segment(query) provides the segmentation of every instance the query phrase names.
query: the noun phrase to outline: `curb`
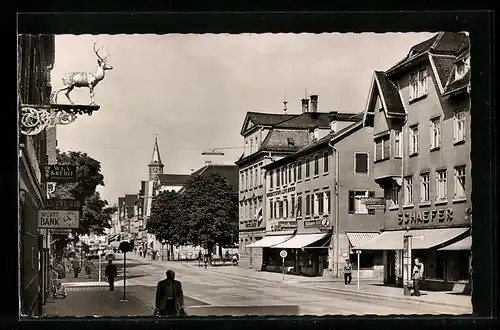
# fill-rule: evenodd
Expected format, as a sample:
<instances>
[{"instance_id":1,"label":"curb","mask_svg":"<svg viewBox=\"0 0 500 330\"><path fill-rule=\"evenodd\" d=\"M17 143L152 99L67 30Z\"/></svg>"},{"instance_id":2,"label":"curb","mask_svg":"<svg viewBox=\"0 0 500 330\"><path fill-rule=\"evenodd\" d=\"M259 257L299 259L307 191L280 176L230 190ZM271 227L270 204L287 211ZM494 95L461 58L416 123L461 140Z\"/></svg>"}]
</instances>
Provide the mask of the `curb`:
<instances>
[{"instance_id":1,"label":"curb","mask_svg":"<svg viewBox=\"0 0 500 330\"><path fill-rule=\"evenodd\" d=\"M437 305L457 308L461 308L465 309L469 307L461 305L446 303L442 302L430 301L419 299L412 299L401 297L385 295L375 293L361 292L356 292L349 290L339 289L335 288L331 288L315 287L323 291L324 291L348 294L356 296L363 296L367 297L369 296L379 298L385 300L396 300L417 303L422 304L433 305Z\"/></svg>"}]
</instances>

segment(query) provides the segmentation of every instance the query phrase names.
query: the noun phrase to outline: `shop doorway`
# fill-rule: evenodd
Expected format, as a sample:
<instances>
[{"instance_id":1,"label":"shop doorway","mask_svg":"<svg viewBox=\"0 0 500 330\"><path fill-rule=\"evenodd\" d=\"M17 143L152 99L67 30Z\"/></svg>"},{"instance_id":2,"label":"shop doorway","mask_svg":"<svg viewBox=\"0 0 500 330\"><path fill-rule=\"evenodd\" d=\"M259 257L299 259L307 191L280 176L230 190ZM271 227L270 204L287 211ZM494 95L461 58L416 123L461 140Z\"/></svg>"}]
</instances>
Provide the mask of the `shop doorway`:
<instances>
[{"instance_id":1,"label":"shop doorway","mask_svg":"<svg viewBox=\"0 0 500 330\"><path fill-rule=\"evenodd\" d=\"M390 285L396 284L396 251L387 251L387 270L388 274L387 279L387 284L392 284Z\"/></svg>"}]
</instances>

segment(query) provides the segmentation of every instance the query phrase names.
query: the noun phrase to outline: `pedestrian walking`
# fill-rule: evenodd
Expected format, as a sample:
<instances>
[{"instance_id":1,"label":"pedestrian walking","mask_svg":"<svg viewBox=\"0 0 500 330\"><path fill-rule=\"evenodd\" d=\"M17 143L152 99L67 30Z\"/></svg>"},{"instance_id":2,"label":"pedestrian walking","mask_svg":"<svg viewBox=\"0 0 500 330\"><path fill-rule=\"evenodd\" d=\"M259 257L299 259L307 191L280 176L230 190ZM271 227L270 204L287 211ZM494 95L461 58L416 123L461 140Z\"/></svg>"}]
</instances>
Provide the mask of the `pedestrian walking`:
<instances>
[{"instance_id":1,"label":"pedestrian walking","mask_svg":"<svg viewBox=\"0 0 500 330\"><path fill-rule=\"evenodd\" d=\"M206 270L208 263L209 259L209 256L207 252L204 257L204 266Z\"/></svg>"},{"instance_id":2,"label":"pedestrian walking","mask_svg":"<svg viewBox=\"0 0 500 330\"><path fill-rule=\"evenodd\" d=\"M413 286L414 291L413 295L416 296L420 296L419 286L420 282L423 278L424 270L424 265L420 262L419 258L415 258L414 267L412 272Z\"/></svg>"},{"instance_id":3,"label":"pedestrian walking","mask_svg":"<svg viewBox=\"0 0 500 330\"><path fill-rule=\"evenodd\" d=\"M352 264L351 264L349 259L346 259L346 263L344 267L344 279L345 285L351 284L352 276Z\"/></svg>"},{"instance_id":4,"label":"pedestrian walking","mask_svg":"<svg viewBox=\"0 0 500 330\"><path fill-rule=\"evenodd\" d=\"M91 278L91 275L94 269L94 263L89 259L86 264L85 269L86 275L89 277L87 278Z\"/></svg>"},{"instance_id":5,"label":"pedestrian walking","mask_svg":"<svg viewBox=\"0 0 500 330\"><path fill-rule=\"evenodd\" d=\"M108 262L108 264L105 269L105 277L107 277L110 291L114 291L114 283L115 279L117 276L117 268L115 264L113 264L111 258Z\"/></svg>"},{"instance_id":6,"label":"pedestrian walking","mask_svg":"<svg viewBox=\"0 0 500 330\"><path fill-rule=\"evenodd\" d=\"M238 256L235 252L235 254L233 254L232 260L233 266L237 266L238 264Z\"/></svg>"},{"instance_id":7,"label":"pedestrian walking","mask_svg":"<svg viewBox=\"0 0 500 330\"><path fill-rule=\"evenodd\" d=\"M74 277L77 279L81 269L80 266L80 262L79 260L75 258L72 263L74 273Z\"/></svg>"},{"instance_id":8,"label":"pedestrian walking","mask_svg":"<svg viewBox=\"0 0 500 330\"><path fill-rule=\"evenodd\" d=\"M175 272L169 269L166 273L166 279L159 281L157 285L155 306L156 304L155 315L162 316L185 316L183 292L181 282L175 280Z\"/></svg>"}]
</instances>

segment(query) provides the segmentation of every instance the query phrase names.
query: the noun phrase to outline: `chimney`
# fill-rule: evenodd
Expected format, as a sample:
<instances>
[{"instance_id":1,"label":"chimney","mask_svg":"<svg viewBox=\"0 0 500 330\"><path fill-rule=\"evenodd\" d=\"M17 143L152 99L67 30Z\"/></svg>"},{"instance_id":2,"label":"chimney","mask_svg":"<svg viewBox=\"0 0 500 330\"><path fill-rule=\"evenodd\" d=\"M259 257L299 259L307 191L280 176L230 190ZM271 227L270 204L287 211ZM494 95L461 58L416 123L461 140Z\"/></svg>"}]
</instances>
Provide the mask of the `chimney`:
<instances>
[{"instance_id":1,"label":"chimney","mask_svg":"<svg viewBox=\"0 0 500 330\"><path fill-rule=\"evenodd\" d=\"M318 110L318 95L312 95L310 96L311 108L311 112L317 112Z\"/></svg>"},{"instance_id":2,"label":"chimney","mask_svg":"<svg viewBox=\"0 0 500 330\"><path fill-rule=\"evenodd\" d=\"M302 104L302 113L310 112L309 111L309 100L305 98L301 100Z\"/></svg>"},{"instance_id":3,"label":"chimney","mask_svg":"<svg viewBox=\"0 0 500 330\"><path fill-rule=\"evenodd\" d=\"M337 123L338 112L336 111L331 111L329 114L330 131L335 132L337 127L336 123Z\"/></svg>"}]
</instances>

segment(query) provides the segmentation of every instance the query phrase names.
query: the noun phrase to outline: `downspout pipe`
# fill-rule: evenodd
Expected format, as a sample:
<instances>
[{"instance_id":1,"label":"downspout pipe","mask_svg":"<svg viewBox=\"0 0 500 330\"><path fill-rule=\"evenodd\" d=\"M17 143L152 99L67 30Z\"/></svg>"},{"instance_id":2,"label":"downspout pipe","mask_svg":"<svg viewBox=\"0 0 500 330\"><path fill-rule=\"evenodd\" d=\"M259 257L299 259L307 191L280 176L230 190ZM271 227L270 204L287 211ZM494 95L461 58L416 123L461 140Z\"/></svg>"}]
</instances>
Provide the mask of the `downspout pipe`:
<instances>
[{"instance_id":1,"label":"downspout pipe","mask_svg":"<svg viewBox=\"0 0 500 330\"><path fill-rule=\"evenodd\" d=\"M338 150L332 145L332 141L329 141L328 145L332 148L335 159L335 216L335 239L336 243L334 247L335 248L334 261L335 271L335 275L338 279L339 275L339 256L340 252L339 241L339 154Z\"/></svg>"}]
</instances>

